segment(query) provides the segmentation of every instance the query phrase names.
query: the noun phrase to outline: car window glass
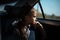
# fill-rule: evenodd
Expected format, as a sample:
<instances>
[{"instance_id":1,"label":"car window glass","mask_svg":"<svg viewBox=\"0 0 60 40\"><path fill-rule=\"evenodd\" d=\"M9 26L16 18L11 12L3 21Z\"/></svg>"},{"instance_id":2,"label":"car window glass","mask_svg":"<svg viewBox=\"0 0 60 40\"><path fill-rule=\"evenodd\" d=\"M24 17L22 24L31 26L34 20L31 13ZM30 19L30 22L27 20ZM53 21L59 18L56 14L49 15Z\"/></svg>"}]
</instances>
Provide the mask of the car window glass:
<instances>
[{"instance_id":1,"label":"car window glass","mask_svg":"<svg viewBox=\"0 0 60 40\"><path fill-rule=\"evenodd\" d=\"M35 3L37 4L33 7L36 9L37 13L37 18L43 18L40 7L38 3Z\"/></svg>"},{"instance_id":2,"label":"car window glass","mask_svg":"<svg viewBox=\"0 0 60 40\"><path fill-rule=\"evenodd\" d=\"M44 11L45 17L46 19L59 20L60 20L60 0L41 0L42 7Z\"/></svg>"}]
</instances>

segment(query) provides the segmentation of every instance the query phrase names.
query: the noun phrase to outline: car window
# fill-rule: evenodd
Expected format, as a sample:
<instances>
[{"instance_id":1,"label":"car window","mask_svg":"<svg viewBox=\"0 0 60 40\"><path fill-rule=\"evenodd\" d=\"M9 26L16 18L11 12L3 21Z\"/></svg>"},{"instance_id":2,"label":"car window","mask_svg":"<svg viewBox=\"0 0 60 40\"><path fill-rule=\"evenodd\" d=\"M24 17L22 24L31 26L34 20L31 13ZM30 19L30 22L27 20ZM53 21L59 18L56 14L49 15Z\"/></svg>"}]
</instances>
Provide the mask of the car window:
<instances>
[{"instance_id":1,"label":"car window","mask_svg":"<svg viewBox=\"0 0 60 40\"><path fill-rule=\"evenodd\" d=\"M33 7L36 9L37 13L37 18L43 18L43 17L40 7L38 3L35 3L37 4Z\"/></svg>"},{"instance_id":2,"label":"car window","mask_svg":"<svg viewBox=\"0 0 60 40\"><path fill-rule=\"evenodd\" d=\"M60 20L60 0L41 0L42 7L44 11L45 17L46 19L59 20Z\"/></svg>"},{"instance_id":3,"label":"car window","mask_svg":"<svg viewBox=\"0 0 60 40\"><path fill-rule=\"evenodd\" d=\"M0 6L0 11L5 11L4 8L7 4L8 5L14 6L17 2L12 2L14 3L2 4Z\"/></svg>"},{"instance_id":4,"label":"car window","mask_svg":"<svg viewBox=\"0 0 60 40\"><path fill-rule=\"evenodd\" d=\"M44 11L45 19L49 19L56 20L60 20L60 0L40 0L43 10ZM39 18L43 18L42 13L41 15L41 10L38 3L33 7L38 11L38 13L37 17Z\"/></svg>"},{"instance_id":5,"label":"car window","mask_svg":"<svg viewBox=\"0 0 60 40\"><path fill-rule=\"evenodd\" d=\"M14 3L2 4L0 6L0 15L2 15L6 13L6 10L4 10L6 5L14 6L17 2L12 2Z\"/></svg>"}]
</instances>

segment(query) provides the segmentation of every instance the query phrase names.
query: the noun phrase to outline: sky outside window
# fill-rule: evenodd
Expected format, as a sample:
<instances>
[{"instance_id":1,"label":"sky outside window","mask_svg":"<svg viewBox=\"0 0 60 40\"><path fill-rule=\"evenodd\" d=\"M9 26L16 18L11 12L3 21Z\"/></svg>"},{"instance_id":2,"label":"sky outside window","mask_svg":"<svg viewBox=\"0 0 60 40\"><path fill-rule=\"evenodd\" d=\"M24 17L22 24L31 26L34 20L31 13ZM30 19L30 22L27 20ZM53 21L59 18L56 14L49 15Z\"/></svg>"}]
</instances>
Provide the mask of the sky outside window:
<instances>
[{"instance_id":1,"label":"sky outside window","mask_svg":"<svg viewBox=\"0 0 60 40\"><path fill-rule=\"evenodd\" d=\"M56 16L60 16L60 0L41 0L41 5L42 3L43 10L45 14L50 15L54 14ZM37 8L37 6L39 10L39 7L36 5L35 8Z\"/></svg>"},{"instance_id":2,"label":"sky outside window","mask_svg":"<svg viewBox=\"0 0 60 40\"><path fill-rule=\"evenodd\" d=\"M60 0L41 0L41 2L43 9L45 13L45 14L50 15L55 14L53 15L60 16Z\"/></svg>"}]
</instances>

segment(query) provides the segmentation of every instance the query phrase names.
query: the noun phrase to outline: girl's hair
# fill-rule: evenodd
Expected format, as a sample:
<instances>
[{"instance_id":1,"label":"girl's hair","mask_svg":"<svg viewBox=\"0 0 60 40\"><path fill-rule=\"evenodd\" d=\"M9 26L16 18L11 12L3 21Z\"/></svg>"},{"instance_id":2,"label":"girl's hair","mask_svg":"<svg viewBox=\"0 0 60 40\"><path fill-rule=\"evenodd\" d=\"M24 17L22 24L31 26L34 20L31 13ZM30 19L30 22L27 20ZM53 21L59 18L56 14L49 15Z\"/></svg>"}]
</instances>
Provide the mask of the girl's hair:
<instances>
[{"instance_id":1,"label":"girl's hair","mask_svg":"<svg viewBox=\"0 0 60 40\"><path fill-rule=\"evenodd\" d=\"M22 20L23 22L25 18L25 16L29 16L30 15L31 17L32 13L32 12L36 11L33 7L29 6L25 6L21 7L19 14L19 17L18 18Z\"/></svg>"},{"instance_id":2,"label":"girl's hair","mask_svg":"<svg viewBox=\"0 0 60 40\"><path fill-rule=\"evenodd\" d=\"M33 7L29 6L23 6L20 10L18 19L19 19L18 27L22 26L23 25L24 25L25 20L25 16L31 16L34 11L36 11Z\"/></svg>"}]
</instances>

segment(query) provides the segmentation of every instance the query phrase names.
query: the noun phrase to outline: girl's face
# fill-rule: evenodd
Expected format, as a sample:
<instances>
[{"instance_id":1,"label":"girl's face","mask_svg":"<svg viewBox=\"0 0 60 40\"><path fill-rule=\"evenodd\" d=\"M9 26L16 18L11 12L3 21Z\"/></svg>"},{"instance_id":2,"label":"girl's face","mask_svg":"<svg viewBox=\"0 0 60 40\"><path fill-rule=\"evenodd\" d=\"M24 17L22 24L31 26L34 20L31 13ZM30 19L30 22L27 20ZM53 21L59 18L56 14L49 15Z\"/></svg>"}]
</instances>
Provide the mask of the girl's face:
<instances>
[{"instance_id":1,"label":"girl's face","mask_svg":"<svg viewBox=\"0 0 60 40\"><path fill-rule=\"evenodd\" d=\"M29 15L25 16L25 19L27 23L31 24L35 24L36 20L36 14L37 16L36 11L32 11L30 14L32 15Z\"/></svg>"}]
</instances>

